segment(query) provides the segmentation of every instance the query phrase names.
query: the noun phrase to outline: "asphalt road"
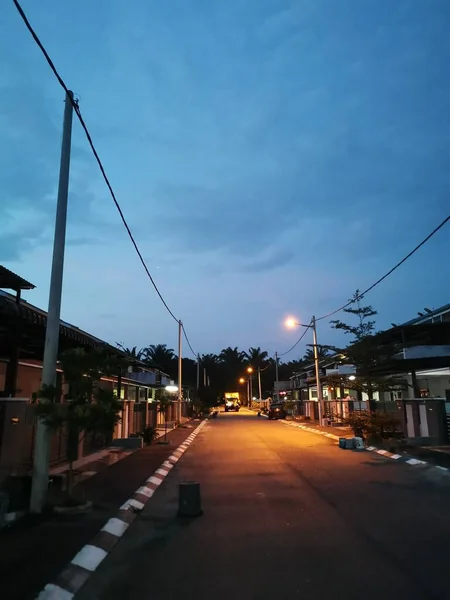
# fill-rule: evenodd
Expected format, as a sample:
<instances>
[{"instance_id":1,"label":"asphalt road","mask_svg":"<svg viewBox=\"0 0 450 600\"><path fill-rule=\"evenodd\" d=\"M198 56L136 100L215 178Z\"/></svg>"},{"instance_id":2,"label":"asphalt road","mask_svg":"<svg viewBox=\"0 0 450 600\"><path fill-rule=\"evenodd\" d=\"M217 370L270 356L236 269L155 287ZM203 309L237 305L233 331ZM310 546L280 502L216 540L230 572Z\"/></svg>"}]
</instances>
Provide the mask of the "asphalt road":
<instances>
[{"instance_id":1,"label":"asphalt road","mask_svg":"<svg viewBox=\"0 0 450 600\"><path fill-rule=\"evenodd\" d=\"M120 600L130 598L151 598L155 600L186 598L224 600L322 599L335 598L374 600L442 600L450 598L450 476L435 469L436 473L388 460L372 453L340 450L335 443L313 434L243 412L222 414L207 425L109 557L103 562L76 600ZM177 517L179 481L200 481L204 515L191 521Z\"/></svg>"}]
</instances>

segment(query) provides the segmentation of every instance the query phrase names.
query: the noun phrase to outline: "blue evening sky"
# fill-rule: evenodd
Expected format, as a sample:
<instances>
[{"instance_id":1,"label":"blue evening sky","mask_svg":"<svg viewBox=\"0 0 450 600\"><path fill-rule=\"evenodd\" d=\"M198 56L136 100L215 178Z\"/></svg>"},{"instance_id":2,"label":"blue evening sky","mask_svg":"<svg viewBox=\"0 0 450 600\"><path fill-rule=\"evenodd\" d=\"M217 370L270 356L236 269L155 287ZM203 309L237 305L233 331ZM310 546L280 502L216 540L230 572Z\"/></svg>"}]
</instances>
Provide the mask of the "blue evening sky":
<instances>
[{"instance_id":1,"label":"blue evening sky","mask_svg":"<svg viewBox=\"0 0 450 600\"><path fill-rule=\"evenodd\" d=\"M295 341L296 333L284 331L280 322L290 313L305 321L331 310L384 273L448 214L450 193L450 2L446 0L182 0L81 0L69 3L58 0L23 0L23 7L70 88L79 96L80 106L119 199L151 271L173 311L183 320L196 352L218 351L225 346L258 346L282 352ZM1 4L0 29L0 262L38 286L25 298L43 308L47 307L64 95L10 1ZM112 343L119 341L130 346L164 342L176 348L176 327L156 296L132 248L78 124L74 122L67 242L62 318ZM425 307L435 308L450 301L449 231L448 227L366 299L379 311L378 327L408 320ZM337 335L322 321L318 340L333 343Z\"/></svg>"}]
</instances>

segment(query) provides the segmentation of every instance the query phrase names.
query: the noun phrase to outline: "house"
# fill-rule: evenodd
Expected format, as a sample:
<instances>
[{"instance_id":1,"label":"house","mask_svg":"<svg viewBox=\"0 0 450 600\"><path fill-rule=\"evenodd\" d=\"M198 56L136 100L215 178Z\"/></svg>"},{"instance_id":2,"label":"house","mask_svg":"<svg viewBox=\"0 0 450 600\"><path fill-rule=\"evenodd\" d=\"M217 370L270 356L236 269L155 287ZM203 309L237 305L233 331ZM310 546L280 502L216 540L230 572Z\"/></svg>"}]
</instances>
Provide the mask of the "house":
<instances>
[{"instance_id":1,"label":"house","mask_svg":"<svg viewBox=\"0 0 450 600\"><path fill-rule=\"evenodd\" d=\"M0 265L0 471L29 468L32 462L36 421L34 407L31 403L32 395L40 389L47 317L47 312L21 299L21 291L34 289L33 285ZM156 403L158 391L170 383L169 376L155 368L151 368L143 363L137 362L125 372L116 376L102 378L102 386L115 390L118 397L123 401L121 420L113 433L113 438L127 438L143 430L148 425L155 425L164 417L158 413ZM70 348L106 348L117 354L124 354L117 348L65 321L60 321L59 348L60 353ZM67 436L63 429L52 435L50 462L53 466L67 459ZM78 451L80 457L97 450L105 441L93 435L82 436ZM67 392L61 370L57 367L57 385L62 402ZM173 404L167 417L170 421L176 417ZM11 290L16 294L7 293L4 288Z\"/></svg>"},{"instance_id":2,"label":"house","mask_svg":"<svg viewBox=\"0 0 450 600\"><path fill-rule=\"evenodd\" d=\"M374 335L373 340L379 350L390 348L385 354L390 357L371 367L370 374L379 378L395 379L395 383L388 392L375 392L373 398L377 406L401 408L405 429L409 437L414 437L419 433L424 437L447 437L450 441L450 420L446 415L450 413L450 304L432 311L428 309L417 318ZM320 371L325 410L337 418L345 417L351 410L367 408L367 395L357 393L352 387L352 382L362 375L351 365L343 364L340 355L333 355L320 361ZM314 364L306 366L291 378L294 397L298 402L299 414L309 418L317 418L317 391ZM427 423L432 418L436 435L430 436L430 427Z\"/></svg>"}]
</instances>

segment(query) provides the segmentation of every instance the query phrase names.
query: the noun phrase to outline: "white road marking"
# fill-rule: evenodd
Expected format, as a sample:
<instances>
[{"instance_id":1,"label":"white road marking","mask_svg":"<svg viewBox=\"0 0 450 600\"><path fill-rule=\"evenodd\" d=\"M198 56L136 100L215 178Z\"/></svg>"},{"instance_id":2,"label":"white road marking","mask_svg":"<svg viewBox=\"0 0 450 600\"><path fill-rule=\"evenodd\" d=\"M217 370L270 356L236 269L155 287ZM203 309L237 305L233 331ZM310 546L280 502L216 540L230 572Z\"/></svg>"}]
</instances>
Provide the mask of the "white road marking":
<instances>
[{"instance_id":1,"label":"white road marking","mask_svg":"<svg viewBox=\"0 0 450 600\"><path fill-rule=\"evenodd\" d=\"M87 544L83 547L72 560L72 563L92 572L95 571L98 566L104 559L107 555L106 551L95 546Z\"/></svg>"},{"instance_id":2,"label":"white road marking","mask_svg":"<svg viewBox=\"0 0 450 600\"><path fill-rule=\"evenodd\" d=\"M105 531L117 537L121 537L129 527L129 524L122 520L117 518L111 518L104 526L101 531Z\"/></svg>"}]
</instances>

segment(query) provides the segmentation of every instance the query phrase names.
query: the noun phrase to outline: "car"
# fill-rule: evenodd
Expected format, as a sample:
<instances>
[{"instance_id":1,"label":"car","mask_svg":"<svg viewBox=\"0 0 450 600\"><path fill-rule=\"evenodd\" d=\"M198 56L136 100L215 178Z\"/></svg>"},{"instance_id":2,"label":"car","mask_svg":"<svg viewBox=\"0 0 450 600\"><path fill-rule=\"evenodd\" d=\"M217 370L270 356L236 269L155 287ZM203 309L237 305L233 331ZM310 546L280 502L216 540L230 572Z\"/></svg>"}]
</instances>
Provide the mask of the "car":
<instances>
[{"instance_id":1,"label":"car","mask_svg":"<svg viewBox=\"0 0 450 600\"><path fill-rule=\"evenodd\" d=\"M286 416L286 412L282 403L273 403L270 407L268 413L268 418L271 419L284 419Z\"/></svg>"}]
</instances>

